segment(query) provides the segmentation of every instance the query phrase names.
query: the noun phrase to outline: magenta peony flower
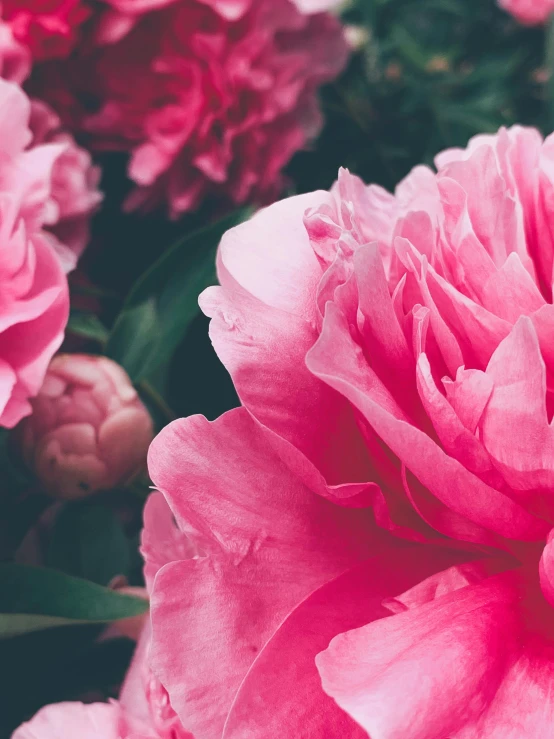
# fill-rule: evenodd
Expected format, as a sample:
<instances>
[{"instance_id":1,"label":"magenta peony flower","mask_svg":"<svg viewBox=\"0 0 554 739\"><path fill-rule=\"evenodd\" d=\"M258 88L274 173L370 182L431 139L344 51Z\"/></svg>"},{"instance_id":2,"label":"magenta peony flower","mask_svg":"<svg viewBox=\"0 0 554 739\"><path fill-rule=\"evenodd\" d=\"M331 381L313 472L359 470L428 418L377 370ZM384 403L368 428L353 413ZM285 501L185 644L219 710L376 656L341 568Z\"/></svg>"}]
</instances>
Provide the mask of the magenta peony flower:
<instances>
[{"instance_id":1,"label":"magenta peony flower","mask_svg":"<svg viewBox=\"0 0 554 739\"><path fill-rule=\"evenodd\" d=\"M2 0L1 13L3 20L9 25L15 39L28 49L32 57L38 60L65 57L69 54L77 40L76 30L91 15L91 10L85 0Z\"/></svg>"},{"instance_id":2,"label":"magenta peony flower","mask_svg":"<svg viewBox=\"0 0 554 739\"><path fill-rule=\"evenodd\" d=\"M68 296L67 283L43 226L52 217L51 183L52 171L64 148L57 145L31 145L32 134L29 128L30 102L18 86L0 79L0 151L0 279L2 302L0 333L0 426L11 427L32 410L28 400L39 391L50 359L61 343L68 314Z\"/></svg>"},{"instance_id":3,"label":"magenta peony flower","mask_svg":"<svg viewBox=\"0 0 554 739\"><path fill-rule=\"evenodd\" d=\"M111 0L112 8L100 17L90 37L69 65L47 65L37 73L33 90L52 105L73 128L88 132L93 149L130 151L129 177L138 185L127 202L129 208L154 206L166 199L174 218L199 204L208 192L240 203L271 198L283 187L282 169L294 153L315 136L321 124L316 92L321 84L334 78L345 65L348 48L340 23L329 13L303 14L288 0L146 0Z\"/></svg>"},{"instance_id":4,"label":"magenta peony flower","mask_svg":"<svg viewBox=\"0 0 554 739\"><path fill-rule=\"evenodd\" d=\"M152 420L123 369L110 359L100 356L68 354L58 356L52 361L40 392L32 402L33 413L22 425L20 436L23 454L27 462L34 470L46 490L55 497L74 499L127 482L140 468L153 435Z\"/></svg>"},{"instance_id":5,"label":"magenta peony flower","mask_svg":"<svg viewBox=\"0 0 554 739\"><path fill-rule=\"evenodd\" d=\"M500 6L514 16L521 23L527 25L533 25L542 24L546 22L554 11L554 0L498 0Z\"/></svg>"},{"instance_id":6,"label":"magenta peony flower","mask_svg":"<svg viewBox=\"0 0 554 739\"><path fill-rule=\"evenodd\" d=\"M208 289L201 301L210 317L212 342L232 376L243 405L211 424L198 416L170 424L151 445L149 464L152 480L167 499L181 529L196 542L202 557L169 563L156 576L151 597L152 638L151 665L183 727L199 739L233 739L357 737L419 739L540 739L550 735L554 714L551 685L554 672L554 581L553 536L554 438L552 429L554 210L554 137L543 142L537 131L518 127L474 139L466 150L450 150L437 157L438 173L419 166L390 194L343 171L332 191L295 197L273 205L223 237L218 259L221 287Z\"/></svg>"}]
</instances>

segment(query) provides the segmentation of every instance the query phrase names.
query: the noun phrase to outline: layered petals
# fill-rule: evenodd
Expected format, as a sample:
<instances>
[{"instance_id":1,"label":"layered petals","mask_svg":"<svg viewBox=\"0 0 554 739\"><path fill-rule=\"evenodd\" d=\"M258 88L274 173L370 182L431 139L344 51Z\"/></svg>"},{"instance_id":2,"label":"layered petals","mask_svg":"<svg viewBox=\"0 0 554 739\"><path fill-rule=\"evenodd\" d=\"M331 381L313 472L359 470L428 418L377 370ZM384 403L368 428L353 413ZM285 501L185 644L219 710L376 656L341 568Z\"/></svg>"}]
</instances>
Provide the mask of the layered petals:
<instances>
[{"instance_id":1,"label":"layered petals","mask_svg":"<svg viewBox=\"0 0 554 739\"><path fill-rule=\"evenodd\" d=\"M225 720L190 725L208 737L261 738L266 727L275 734L279 706L290 704L291 727L302 721L317 739L356 731L324 700L312 713L287 690L299 684L305 697L317 694L311 663L317 643L332 642L316 660L326 693L373 739L458 739L543 738L552 722L554 564L552 552L554 374L552 284L554 249L551 219L554 183L553 138L543 141L538 131L517 127L473 139L464 150L448 150L437 157L437 171L419 166L390 194L341 170L331 192L291 199L270 207L224 237L217 260L221 287L207 290L200 303L212 320L210 332L215 349L232 376L249 423L259 439L258 450L231 477L243 482L254 457L278 460L279 479L290 480L334 508L335 522L372 513L372 522L390 533L384 540L367 531L367 561L350 562L294 603L263 600L268 629L263 644L225 627L228 643L255 644L257 657L248 665L218 652L218 660L242 677L239 687L222 674L234 702ZM251 605L284 576L293 546L288 538L274 539L281 555L255 559L248 548L248 589L231 574L212 573L215 550L203 561L170 565L155 581L155 598L176 592L187 577L194 577L199 594L182 607L172 594L165 616L212 609L248 626L255 620ZM157 642L156 658L162 682L176 680L168 689L178 696L177 712L186 722L192 704L186 683L175 678L182 668L164 647L185 630L176 627ZM252 542L269 530L251 515L260 508L259 498L251 494L252 508L228 516L229 522L250 520ZM205 507L199 530L224 542L218 511ZM228 427L215 446L228 449L250 438L248 429ZM304 535L296 573L308 563L312 540ZM290 506L276 518L292 531L299 518ZM181 525L197 526L197 508L183 511ZM222 454L213 450L212 469L203 473L207 488L215 491L213 460ZM432 572L418 569L430 550L435 568ZM168 486L160 485L176 512L180 510ZM399 576L407 578L407 591L396 590ZM375 576L375 570L386 574L386 587ZM207 681L194 697L210 692ZM192 488L183 477L184 499ZM361 625L344 628L349 618ZM197 648L187 640L184 652ZM261 485L274 493L277 484Z\"/></svg>"},{"instance_id":2,"label":"layered petals","mask_svg":"<svg viewBox=\"0 0 554 739\"><path fill-rule=\"evenodd\" d=\"M513 571L471 582L425 602L417 599L407 607L402 604L397 614L336 637L317 660L324 688L375 739L404 736L420 739L434 739L445 736L461 739L478 736L490 739L543 736L548 733L554 714L550 693L552 689L554 645L547 608L539 593L534 592L521 572Z\"/></svg>"},{"instance_id":3,"label":"layered petals","mask_svg":"<svg viewBox=\"0 0 554 739\"><path fill-rule=\"evenodd\" d=\"M52 212L52 173L58 158L63 154L63 147L52 145L33 145L30 127L30 101L17 85L0 80L0 122L2 159L0 169L0 281L2 285L0 304L0 426L12 427L31 410L28 400L38 393L50 359L61 343L68 314L68 289L62 267L50 243L44 227Z\"/></svg>"},{"instance_id":4,"label":"layered petals","mask_svg":"<svg viewBox=\"0 0 554 739\"><path fill-rule=\"evenodd\" d=\"M389 613L382 600L393 599L407 586L418 583L430 573L460 557L459 553L441 549L409 547L405 550L388 550L352 568L312 593L290 613L253 663L238 692L225 725L224 739L260 739L269 731L279 732L285 739L295 739L301 730L309 738L332 737L336 739L345 736L362 739L366 734L322 695L314 660L320 645L326 646L331 636L356 623L363 624L386 617ZM347 712L361 724L354 712Z\"/></svg>"}]
</instances>

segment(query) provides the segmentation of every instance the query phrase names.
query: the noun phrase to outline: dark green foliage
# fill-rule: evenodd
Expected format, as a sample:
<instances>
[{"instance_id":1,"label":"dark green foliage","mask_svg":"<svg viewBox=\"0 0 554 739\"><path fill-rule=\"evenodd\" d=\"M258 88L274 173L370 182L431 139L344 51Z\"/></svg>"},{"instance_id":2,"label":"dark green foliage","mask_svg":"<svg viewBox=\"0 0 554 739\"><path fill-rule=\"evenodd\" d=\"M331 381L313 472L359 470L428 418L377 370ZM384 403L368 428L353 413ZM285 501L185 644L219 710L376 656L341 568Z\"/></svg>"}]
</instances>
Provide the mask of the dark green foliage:
<instances>
[{"instance_id":1,"label":"dark green foliage","mask_svg":"<svg viewBox=\"0 0 554 739\"><path fill-rule=\"evenodd\" d=\"M353 58L344 77L325 91L324 100L327 125L312 152L298 155L289 169L296 190L303 191L330 186L340 165L347 167L367 181L379 183L390 189L414 166L420 163L431 163L435 154L445 147L464 145L471 136L517 122L551 129L554 125L547 120L544 83L538 71L543 63L544 29L524 29L496 5L495 0L357 0L344 15L345 20L364 28L368 41Z\"/></svg>"},{"instance_id":2,"label":"dark green foliage","mask_svg":"<svg viewBox=\"0 0 554 739\"><path fill-rule=\"evenodd\" d=\"M86 624L105 623L142 614L147 608L147 603L142 599L133 598L99 586L86 580L69 576L51 569L13 564L1 564L0 569L0 590L2 597L0 604L0 639L69 624Z\"/></svg>"}]
</instances>

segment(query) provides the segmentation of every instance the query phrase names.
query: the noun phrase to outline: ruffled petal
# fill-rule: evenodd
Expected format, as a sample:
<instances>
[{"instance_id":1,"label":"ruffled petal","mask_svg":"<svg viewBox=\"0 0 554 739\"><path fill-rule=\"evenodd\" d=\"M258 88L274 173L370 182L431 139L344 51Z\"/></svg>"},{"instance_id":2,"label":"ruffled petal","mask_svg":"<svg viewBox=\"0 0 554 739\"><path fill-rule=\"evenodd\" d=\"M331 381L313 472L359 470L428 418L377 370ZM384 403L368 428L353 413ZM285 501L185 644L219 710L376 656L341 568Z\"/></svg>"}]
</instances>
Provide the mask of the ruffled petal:
<instances>
[{"instance_id":1,"label":"ruffled petal","mask_svg":"<svg viewBox=\"0 0 554 739\"><path fill-rule=\"evenodd\" d=\"M521 576L512 571L461 588L422 605L339 636L317 659L325 690L375 739L390 739L401 736L407 739L434 739L438 737L494 739L539 739L548 735L554 716L552 693L554 677L554 645L549 633L525 623L525 610L531 606L537 614L544 605L540 600L522 604L525 590Z\"/></svg>"}]
</instances>

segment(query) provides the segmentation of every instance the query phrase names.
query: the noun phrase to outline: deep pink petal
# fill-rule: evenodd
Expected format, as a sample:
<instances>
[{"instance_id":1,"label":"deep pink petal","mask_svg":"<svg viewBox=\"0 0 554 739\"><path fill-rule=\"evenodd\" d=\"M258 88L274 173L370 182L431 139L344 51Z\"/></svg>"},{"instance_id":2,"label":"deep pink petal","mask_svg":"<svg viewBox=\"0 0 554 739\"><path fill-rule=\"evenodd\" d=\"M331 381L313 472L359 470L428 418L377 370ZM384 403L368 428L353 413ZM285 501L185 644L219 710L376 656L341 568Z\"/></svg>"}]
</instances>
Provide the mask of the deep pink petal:
<instances>
[{"instance_id":1,"label":"deep pink petal","mask_svg":"<svg viewBox=\"0 0 554 739\"><path fill-rule=\"evenodd\" d=\"M482 437L484 446L515 491L532 488L550 487L554 478L554 431L548 422L546 402L546 370L533 324L529 318L521 317L508 337L498 346L487 368L487 374L493 382L493 391L482 418Z\"/></svg>"},{"instance_id":2,"label":"deep pink petal","mask_svg":"<svg viewBox=\"0 0 554 739\"><path fill-rule=\"evenodd\" d=\"M438 548L420 547L393 551L373 558L324 585L299 604L280 626L253 663L238 692L225 726L224 739L262 739L274 735L284 739L296 739L300 736L310 739L360 739L366 735L349 717L326 697L322 690L314 659L319 651L327 647L329 640L339 633L387 616L388 610L380 604L384 597L389 598L425 578L434 570L447 566L461 555Z\"/></svg>"},{"instance_id":3,"label":"deep pink petal","mask_svg":"<svg viewBox=\"0 0 554 739\"><path fill-rule=\"evenodd\" d=\"M439 737L497 739L539 739L548 734L554 715L554 703L551 696L554 675L553 644L549 637L526 629L520 603L522 596L522 579L514 573L505 573L459 589L421 606L339 636L317 659L325 690L376 739L403 737L407 739L435 739Z\"/></svg>"},{"instance_id":4,"label":"deep pink petal","mask_svg":"<svg viewBox=\"0 0 554 739\"><path fill-rule=\"evenodd\" d=\"M326 384L309 372L304 363L304 357L317 338L316 330L303 319L268 306L241 290L230 292L222 288L210 288L201 297L202 310L211 316L210 336L220 358L230 373L241 402L267 430L268 438L284 460L313 490L324 496L346 502L358 500L367 503L377 486L371 483L374 473L350 404Z\"/></svg>"},{"instance_id":5,"label":"deep pink petal","mask_svg":"<svg viewBox=\"0 0 554 739\"><path fill-rule=\"evenodd\" d=\"M191 529L206 557L165 565L156 576L151 602L153 633L152 657L154 669L169 692L172 704L186 729L209 739L219 738L232 701L254 658L290 611L313 590L371 554L375 546L389 539L374 526L371 512L335 506L305 488L271 450L262 431L244 409L236 409L211 424L199 416L172 423L153 442L149 456L150 475L159 490L165 494L179 524Z\"/></svg>"}]
</instances>

